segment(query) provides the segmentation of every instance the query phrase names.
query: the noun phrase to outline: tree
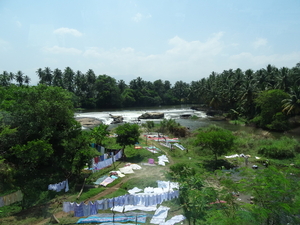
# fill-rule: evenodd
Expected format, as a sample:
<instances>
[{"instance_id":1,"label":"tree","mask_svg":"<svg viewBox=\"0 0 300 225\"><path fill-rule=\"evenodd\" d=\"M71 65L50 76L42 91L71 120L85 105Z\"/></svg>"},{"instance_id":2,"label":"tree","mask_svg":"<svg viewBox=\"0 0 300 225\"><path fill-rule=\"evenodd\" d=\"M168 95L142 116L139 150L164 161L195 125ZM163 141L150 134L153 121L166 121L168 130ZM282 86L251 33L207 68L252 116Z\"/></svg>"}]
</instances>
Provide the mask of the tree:
<instances>
[{"instance_id":1,"label":"tree","mask_svg":"<svg viewBox=\"0 0 300 225\"><path fill-rule=\"evenodd\" d=\"M248 175L246 175L246 179L242 179L239 185L241 190L251 193L254 198L254 205L247 210L257 219L257 224L275 225L286 224L299 224L299 219L297 216L300 205L299 192L299 183L293 174L299 172L291 167L281 171L272 166L267 169L253 171L253 170L248 171Z\"/></svg>"},{"instance_id":2,"label":"tree","mask_svg":"<svg viewBox=\"0 0 300 225\"><path fill-rule=\"evenodd\" d=\"M24 79L24 74L20 71L19 70L15 76L16 81L18 82L19 86L23 85Z\"/></svg>"},{"instance_id":3,"label":"tree","mask_svg":"<svg viewBox=\"0 0 300 225\"><path fill-rule=\"evenodd\" d=\"M62 79L63 75L61 70L57 68L53 71L53 75L52 84L54 86L63 87L63 83Z\"/></svg>"},{"instance_id":4,"label":"tree","mask_svg":"<svg viewBox=\"0 0 300 225\"><path fill-rule=\"evenodd\" d=\"M225 154L229 151L230 151L234 143L235 136L233 135L231 131L215 126L210 126L207 128L199 131L197 135L196 144L202 146L202 147L210 149L211 151L214 155L215 159L215 163L217 163L217 157L221 155Z\"/></svg>"},{"instance_id":5,"label":"tree","mask_svg":"<svg viewBox=\"0 0 300 225\"><path fill-rule=\"evenodd\" d=\"M125 124L118 126L115 133L117 134L116 142L122 146L123 150L123 154L125 155L125 147L129 145L133 145L137 143L139 139L140 134L139 127L137 124L133 124L125 123Z\"/></svg>"},{"instance_id":6,"label":"tree","mask_svg":"<svg viewBox=\"0 0 300 225\"><path fill-rule=\"evenodd\" d=\"M69 91L72 92L74 91L74 78L75 74L73 70L70 67L66 67L63 73L63 77L62 79L63 83L63 87Z\"/></svg>"},{"instance_id":7,"label":"tree","mask_svg":"<svg viewBox=\"0 0 300 225\"><path fill-rule=\"evenodd\" d=\"M282 100L283 106L283 110L281 110L287 114L297 115L300 111L300 90L299 86L295 86L291 88L291 93L290 93L288 98Z\"/></svg>"},{"instance_id":8,"label":"tree","mask_svg":"<svg viewBox=\"0 0 300 225\"><path fill-rule=\"evenodd\" d=\"M271 90L265 91L260 93L256 99L254 101L256 106L259 113L256 116L252 121L259 127L268 129L272 130L276 130L280 131L289 129L288 117L284 114L282 112L282 102L283 100L288 98L289 97L287 93L283 92L282 90L274 89L275 90Z\"/></svg>"},{"instance_id":9,"label":"tree","mask_svg":"<svg viewBox=\"0 0 300 225\"><path fill-rule=\"evenodd\" d=\"M91 134L92 138L96 141L94 142L102 146L104 140L107 136L109 133L110 132L106 129L108 129L109 125L101 124L100 125L95 127L91 130Z\"/></svg>"},{"instance_id":10,"label":"tree","mask_svg":"<svg viewBox=\"0 0 300 225\"><path fill-rule=\"evenodd\" d=\"M72 95L67 91L57 87L40 85L32 87L23 87L11 86L4 91L0 89L0 106L2 110L3 120L7 126L17 131L9 135L1 136L1 144L0 155L8 165L11 165L14 170L14 183L15 187L19 187L24 194L24 199L23 206L29 206L35 202L42 191L46 191L46 187L51 183L56 183L74 175L78 175L81 170L85 165L93 156L94 152L89 146L90 141L82 130L80 125L74 118L74 109L72 100Z\"/></svg>"}]
</instances>

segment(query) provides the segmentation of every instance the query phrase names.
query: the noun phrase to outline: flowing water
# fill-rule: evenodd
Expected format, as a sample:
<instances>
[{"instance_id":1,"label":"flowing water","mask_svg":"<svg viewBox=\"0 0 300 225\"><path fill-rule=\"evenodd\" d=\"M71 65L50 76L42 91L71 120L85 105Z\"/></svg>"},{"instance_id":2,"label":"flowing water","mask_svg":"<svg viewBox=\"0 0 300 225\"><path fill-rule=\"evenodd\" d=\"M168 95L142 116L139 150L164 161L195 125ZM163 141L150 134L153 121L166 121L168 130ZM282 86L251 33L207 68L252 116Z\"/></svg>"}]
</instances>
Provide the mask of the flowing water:
<instances>
[{"instance_id":1,"label":"flowing water","mask_svg":"<svg viewBox=\"0 0 300 225\"><path fill-rule=\"evenodd\" d=\"M124 118L124 122L134 123L138 122L138 117L147 112L157 112L164 113L164 119L173 119L179 123L183 126L188 127L191 131L199 128L208 126L211 124L215 124L226 129L233 131L244 131L249 133L260 134L265 131L261 129L247 126L235 125L223 120L219 121L215 121L212 117L207 116L204 111L198 111L191 109L191 105L176 105L174 106L150 107L140 107L121 109L104 109L98 110L96 109L83 111L75 114L76 117L81 118L79 117L85 118L83 117L95 118L102 121L105 124L110 125L110 129L119 125L117 124L110 124L113 120L110 115L117 116L121 116ZM300 141L300 135L296 133L289 132L284 134L282 133L271 132L272 136L279 137L285 135L290 137L294 137ZM182 119L180 116L183 115L194 115L198 117L196 120L192 119ZM143 123L146 121L153 121L158 124L163 119L141 119L139 122Z\"/></svg>"}]
</instances>

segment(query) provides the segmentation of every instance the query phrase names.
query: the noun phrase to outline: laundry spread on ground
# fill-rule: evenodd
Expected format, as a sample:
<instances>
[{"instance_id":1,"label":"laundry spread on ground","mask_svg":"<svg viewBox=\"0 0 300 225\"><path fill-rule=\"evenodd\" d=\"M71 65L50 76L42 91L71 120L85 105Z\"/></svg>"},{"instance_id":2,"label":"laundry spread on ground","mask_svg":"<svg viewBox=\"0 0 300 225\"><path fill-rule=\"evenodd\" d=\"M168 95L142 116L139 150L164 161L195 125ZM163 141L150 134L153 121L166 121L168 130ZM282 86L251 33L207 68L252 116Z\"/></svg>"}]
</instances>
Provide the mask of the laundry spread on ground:
<instances>
[{"instance_id":1,"label":"laundry spread on ground","mask_svg":"<svg viewBox=\"0 0 300 225\"><path fill-rule=\"evenodd\" d=\"M118 178L116 176L115 178L110 176L106 178L99 184L102 186L106 186L111 183L116 179Z\"/></svg>"},{"instance_id":2,"label":"laundry spread on ground","mask_svg":"<svg viewBox=\"0 0 300 225\"><path fill-rule=\"evenodd\" d=\"M158 157L158 164L164 166L165 166L165 162L168 162L169 164L169 161L166 155L162 155Z\"/></svg>"},{"instance_id":3,"label":"laundry spread on ground","mask_svg":"<svg viewBox=\"0 0 300 225\"><path fill-rule=\"evenodd\" d=\"M159 224L162 225L173 225L182 221L186 219L183 215L177 215L175 216L174 216L170 219L165 222Z\"/></svg>"},{"instance_id":4,"label":"laundry spread on ground","mask_svg":"<svg viewBox=\"0 0 300 225\"><path fill-rule=\"evenodd\" d=\"M246 158L244 157L248 157L248 158L252 156L248 155L244 155L243 153L241 154L236 154L228 156L225 156L225 158L231 158L242 157Z\"/></svg>"},{"instance_id":5,"label":"laundry spread on ground","mask_svg":"<svg viewBox=\"0 0 300 225\"><path fill-rule=\"evenodd\" d=\"M124 174L131 174L135 172L132 170L138 170L142 169L142 167L136 164L127 163L125 167L119 168L120 172Z\"/></svg>"},{"instance_id":6,"label":"laundry spread on ground","mask_svg":"<svg viewBox=\"0 0 300 225\"><path fill-rule=\"evenodd\" d=\"M181 145L177 143L176 143L173 145L182 150L186 150L186 148Z\"/></svg>"},{"instance_id":7,"label":"laundry spread on ground","mask_svg":"<svg viewBox=\"0 0 300 225\"><path fill-rule=\"evenodd\" d=\"M155 213L150 221L150 223L155 224L160 224L164 223L166 218L168 214L169 209L170 209L169 207L161 206L155 211Z\"/></svg>"},{"instance_id":8,"label":"laundry spread on ground","mask_svg":"<svg viewBox=\"0 0 300 225\"><path fill-rule=\"evenodd\" d=\"M78 219L77 224L80 224L95 223L110 222L134 222L145 223L146 221L147 215L145 214L132 213L128 214L130 213L123 214L125 213L120 214L119 213L115 214L98 214L94 216L91 216L87 218Z\"/></svg>"},{"instance_id":9,"label":"laundry spread on ground","mask_svg":"<svg viewBox=\"0 0 300 225\"><path fill-rule=\"evenodd\" d=\"M99 178L94 182L93 183L97 185L98 185L104 181L104 180L109 176L105 175Z\"/></svg>"},{"instance_id":10,"label":"laundry spread on ground","mask_svg":"<svg viewBox=\"0 0 300 225\"><path fill-rule=\"evenodd\" d=\"M138 205L127 205L125 206L116 206L111 209L112 211L119 212L126 212L135 210L146 211L156 211L157 207L157 205L150 206Z\"/></svg>"}]
</instances>

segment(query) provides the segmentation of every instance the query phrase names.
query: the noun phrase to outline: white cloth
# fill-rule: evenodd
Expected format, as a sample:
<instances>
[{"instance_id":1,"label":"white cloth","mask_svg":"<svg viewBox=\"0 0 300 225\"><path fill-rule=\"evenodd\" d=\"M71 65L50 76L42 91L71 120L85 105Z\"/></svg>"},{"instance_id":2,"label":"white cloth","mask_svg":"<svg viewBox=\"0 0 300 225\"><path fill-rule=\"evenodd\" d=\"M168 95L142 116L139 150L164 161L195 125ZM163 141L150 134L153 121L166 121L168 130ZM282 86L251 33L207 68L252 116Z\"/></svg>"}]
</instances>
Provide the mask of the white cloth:
<instances>
[{"instance_id":1,"label":"white cloth","mask_svg":"<svg viewBox=\"0 0 300 225\"><path fill-rule=\"evenodd\" d=\"M165 166L165 162L169 162L169 161L166 155L162 155L158 157L158 164L164 166Z\"/></svg>"},{"instance_id":2,"label":"white cloth","mask_svg":"<svg viewBox=\"0 0 300 225\"><path fill-rule=\"evenodd\" d=\"M235 155L225 156L225 158L232 158L239 157L239 155L237 154L233 154Z\"/></svg>"},{"instance_id":3,"label":"white cloth","mask_svg":"<svg viewBox=\"0 0 300 225\"><path fill-rule=\"evenodd\" d=\"M116 206L110 209L113 211L118 212L124 212L136 210L147 211L155 211L157 210L157 206L156 205L152 205L147 207L143 205L127 205L123 206Z\"/></svg>"},{"instance_id":4,"label":"white cloth","mask_svg":"<svg viewBox=\"0 0 300 225\"><path fill-rule=\"evenodd\" d=\"M152 187L148 187L144 188L144 193L153 193L154 188Z\"/></svg>"},{"instance_id":5,"label":"white cloth","mask_svg":"<svg viewBox=\"0 0 300 225\"><path fill-rule=\"evenodd\" d=\"M179 189L179 184L178 182L162 181L158 180L157 183L159 188L163 188L168 190L169 189L173 190L172 189L174 188Z\"/></svg>"},{"instance_id":6,"label":"white cloth","mask_svg":"<svg viewBox=\"0 0 300 225\"><path fill-rule=\"evenodd\" d=\"M131 194L134 194L138 192L142 191L142 189L135 187L134 188L127 191Z\"/></svg>"},{"instance_id":7,"label":"white cloth","mask_svg":"<svg viewBox=\"0 0 300 225\"><path fill-rule=\"evenodd\" d=\"M160 224L161 225L173 225L182 221L186 219L185 218L183 215L177 215L175 216L174 216L170 219L165 222Z\"/></svg>"},{"instance_id":8,"label":"white cloth","mask_svg":"<svg viewBox=\"0 0 300 225\"><path fill-rule=\"evenodd\" d=\"M59 183L55 184L49 184L48 186L48 190L52 190L58 192L59 192L64 189L65 189L65 191L66 193L69 189L68 181L67 179Z\"/></svg>"},{"instance_id":9,"label":"white cloth","mask_svg":"<svg viewBox=\"0 0 300 225\"><path fill-rule=\"evenodd\" d=\"M165 218L167 217L168 211L170 209L169 207L161 206L155 211L155 213L150 221L150 223L155 224L161 224L165 222Z\"/></svg>"},{"instance_id":10,"label":"white cloth","mask_svg":"<svg viewBox=\"0 0 300 225\"><path fill-rule=\"evenodd\" d=\"M136 164L130 164L130 167L134 170L138 170L142 169L142 167Z\"/></svg>"},{"instance_id":11,"label":"white cloth","mask_svg":"<svg viewBox=\"0 0 300 225\"><path fill-rule=\"evenodd\" d=\"M134 173L134 172L130 166L124 166L126 167L119 168L120 172L124 174L130 174Z\"/></svg>"}]
</instances>

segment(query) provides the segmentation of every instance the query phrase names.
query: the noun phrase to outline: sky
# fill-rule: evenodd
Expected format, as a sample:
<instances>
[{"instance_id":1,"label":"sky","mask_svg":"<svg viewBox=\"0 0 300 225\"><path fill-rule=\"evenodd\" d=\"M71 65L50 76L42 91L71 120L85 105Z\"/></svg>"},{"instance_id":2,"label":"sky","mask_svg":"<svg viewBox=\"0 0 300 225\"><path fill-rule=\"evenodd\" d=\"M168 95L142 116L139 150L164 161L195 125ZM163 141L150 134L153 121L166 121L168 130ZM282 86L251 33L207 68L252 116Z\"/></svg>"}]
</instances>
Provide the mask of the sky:
<instances>
[{"instance_id":1,"label":"sky","mask_svg":"<svg viewBox=\"0 0 300 225\"><path fill-rule=\"evenodd\" d=\"M4 71L15 73L19 70L31 78L31 85L38 84L37 69L48 67L52 70L57 68L63 71L68 66L75 72L79 70L85 74L90 68L98 75L106 74L118 80L123 80L127 83L140 76L144 81L167 80L173 84L180 80L188 83L208 77L213 71L219 73L225 70L240 68L244 71L248 69L257 70L263 68L270 64L279 68L284 67L293 68L300 60L300 0L198 0L62 0L0 0L0 74Z\"/></svg>"}]
</instances>

